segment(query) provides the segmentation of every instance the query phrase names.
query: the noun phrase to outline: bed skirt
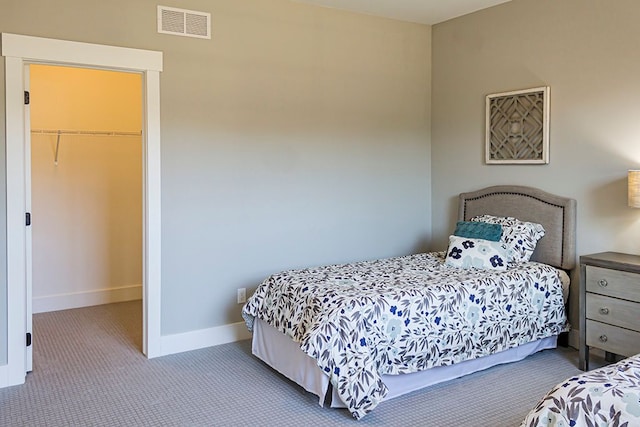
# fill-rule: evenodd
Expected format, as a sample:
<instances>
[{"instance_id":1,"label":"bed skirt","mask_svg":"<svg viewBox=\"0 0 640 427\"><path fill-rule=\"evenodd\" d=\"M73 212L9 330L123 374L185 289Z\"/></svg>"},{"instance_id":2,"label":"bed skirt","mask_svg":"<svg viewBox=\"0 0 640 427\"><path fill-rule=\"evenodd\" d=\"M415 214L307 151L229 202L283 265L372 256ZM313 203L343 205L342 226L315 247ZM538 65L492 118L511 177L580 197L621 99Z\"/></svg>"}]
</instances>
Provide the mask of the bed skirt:
<instances>
[{"instance_id":1,"label":"bed skirt","mask_svg":"<svg viewBox=\"0 0 640 427\"><path fill-rule=\"evenodd\" d=\"M296 343L287 336L256 317L253 331L252 350L253 354L270 366L308 391L319 397L319 404L323 407L329 388L329 379L317 365L315 360L303 352ZM435 367L427 370L409 374L393 375L385 375L381 377L389 390L385 401L419 389L489 368L497 365L521 360L532 354L543 350L557 347L557 335L525 344L515 348L479 358L462 362L451 366ZM330 398L330 407L341 408L346 407L332 387L332 394Z\"/></svg>"}]
</instances>

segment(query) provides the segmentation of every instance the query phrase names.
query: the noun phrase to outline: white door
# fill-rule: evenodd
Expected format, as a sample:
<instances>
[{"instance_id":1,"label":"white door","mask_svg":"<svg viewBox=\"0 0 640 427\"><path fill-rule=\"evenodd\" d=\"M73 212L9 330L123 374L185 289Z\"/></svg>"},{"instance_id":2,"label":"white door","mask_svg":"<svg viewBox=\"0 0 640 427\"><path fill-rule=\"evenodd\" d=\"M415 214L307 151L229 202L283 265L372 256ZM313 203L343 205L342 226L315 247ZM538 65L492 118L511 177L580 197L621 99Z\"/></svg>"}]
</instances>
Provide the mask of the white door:
<instances>
[{"instance_id":1,"label":"white door","mask_svg":"<svg viewBox=\"0 0 640 427\"><path fill-rule=\"evenodd\" d=\"M27 97L30 92L30 68L28 64L24 66L24 79L25 101L24 111L25 123L24 137L25 145L25 166L25 204L26 216L25 220L26 226L25 238L26 266L25 276L26 282L26 339L25 364L26 372L31 372L33 368L33 342L32 319L32 239L31 214L31 135L30 112L30 104Z\"/></svg>"}]
</instances>

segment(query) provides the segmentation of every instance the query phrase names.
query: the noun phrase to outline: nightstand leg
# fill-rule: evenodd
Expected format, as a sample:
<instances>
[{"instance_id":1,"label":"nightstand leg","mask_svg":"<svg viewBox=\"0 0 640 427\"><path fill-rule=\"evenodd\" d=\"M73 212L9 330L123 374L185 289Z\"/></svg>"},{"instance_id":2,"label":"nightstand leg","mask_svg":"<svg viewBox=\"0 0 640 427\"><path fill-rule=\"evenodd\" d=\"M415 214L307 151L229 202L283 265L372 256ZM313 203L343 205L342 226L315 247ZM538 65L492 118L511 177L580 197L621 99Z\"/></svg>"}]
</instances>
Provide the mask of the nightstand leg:
<instances>
[{"instance_id":1,"label":"nightstand leg","mask_svg":"<svg viewBox=\"0 0 640 427\"><path fill-rule=\"evenodd\" d=\"M584 346L580 346L579 355L579 369L583 371L588 371L589 369L589 347L585 345Z\"/></svg>"}]
</instances>

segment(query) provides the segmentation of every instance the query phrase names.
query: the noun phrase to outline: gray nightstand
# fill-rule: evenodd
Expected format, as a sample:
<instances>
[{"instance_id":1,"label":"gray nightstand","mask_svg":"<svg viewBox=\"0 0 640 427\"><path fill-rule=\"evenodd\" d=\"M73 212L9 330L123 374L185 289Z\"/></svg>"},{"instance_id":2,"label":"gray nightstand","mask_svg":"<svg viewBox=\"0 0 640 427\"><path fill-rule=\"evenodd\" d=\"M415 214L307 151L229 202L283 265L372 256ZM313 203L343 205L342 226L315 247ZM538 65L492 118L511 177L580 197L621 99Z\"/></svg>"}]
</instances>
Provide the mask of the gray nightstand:
<instances>
[{"instance_id":1,"label":"gray nightstand","mask_svg":"<svg viewBox=\"0 0 640 427\"><path fill-rule=\"evenodd\" d=\"M580 310L580 327L579 369L589 370L589 348L594 347L604 350L608 357L612 354L630 356L640 353L640 256L611 252L580 256L580 292L579 296Z\"/></svg>"}]
</instances>

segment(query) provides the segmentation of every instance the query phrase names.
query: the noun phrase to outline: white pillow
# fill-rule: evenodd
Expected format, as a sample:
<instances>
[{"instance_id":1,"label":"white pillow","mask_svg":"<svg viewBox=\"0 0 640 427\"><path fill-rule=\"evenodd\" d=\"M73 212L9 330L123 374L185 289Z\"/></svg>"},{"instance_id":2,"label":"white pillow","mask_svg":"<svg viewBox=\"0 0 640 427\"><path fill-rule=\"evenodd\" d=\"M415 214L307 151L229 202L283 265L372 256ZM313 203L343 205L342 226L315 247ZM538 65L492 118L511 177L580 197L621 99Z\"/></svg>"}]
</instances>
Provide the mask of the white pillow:
<instances>
[{"instance_id":1,"label":"white pillow","mask_svg":"<svg viewBox=\"0 0 640 427\"><path fill-rule=\"evenodd\" d=\"M535 223L522 221L513 217L501 217L489 215L482 215L471 218L471 221L479 221L502 225L503 232L500 241L507 245L509 262L518 263L529 261L536 247L538 240L544 236L545 231L542 225Z\"/></svg>"},{"instance_id":2,"label":"white pillow","mask_svg":"<svg viewBox=\"0 0 640 427\"><path fill-rule=\"evenodd\" d=\"M445 264L456 267L465 269L472 268L502 270L506 270L507 266L507 249L504 243L478 239L469 238L452 235L449 238L449 244L446 255Z\"/></svg>"}]
</instances>

